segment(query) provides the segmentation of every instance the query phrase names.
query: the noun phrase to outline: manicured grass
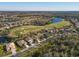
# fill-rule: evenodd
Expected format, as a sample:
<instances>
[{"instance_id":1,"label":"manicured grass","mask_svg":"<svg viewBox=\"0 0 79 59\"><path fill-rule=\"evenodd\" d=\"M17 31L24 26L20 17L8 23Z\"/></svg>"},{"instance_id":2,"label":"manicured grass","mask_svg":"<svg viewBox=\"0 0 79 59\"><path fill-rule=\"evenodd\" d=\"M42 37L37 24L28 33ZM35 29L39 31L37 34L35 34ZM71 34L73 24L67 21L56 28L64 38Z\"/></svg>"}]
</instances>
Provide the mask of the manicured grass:
<instances>
[{"instance_id":1,"label":"manicured grass","mask_svg":"<svg viewBox=\"0 0 79 59\"><path fill-rule=\"evenodd\" d=\"M43 26L32 26L34 25L24 26L18 27L10 30L10 34L13 36L16 36L24 34L31 32L41 31L39 30L44 29L54 28L52 27L60 28L65 26L69 26L70 24L70 22L66 21L61 21L63 22L54 23Z\"/></svg>"},{"instance_id":2,"label":"manicured grass","mask_svg":"<svg viewBox=\"0 0 79 59\"><path fill-rule=\"evenodd\" d=\"M45 28L52 28L50 27L62 28L62 27L71 25L70 22L66 21L61 21L61 22L50 24L45 26Z\"/></svg>"},{"instance_id":3,"label":"manicured grass","mask_svg":"<svg viewBox=\"0 0 79 59\"><path fill-rule=\"evenodd\" d=\"M21 34L21 35L24 34L31 32L38 31L44 28L42 27L44 26L35 26L29 25L31 26L23 26L15 28L10 30L10 32L13 36L17 36Z\"/></svg>"}]
</instances>

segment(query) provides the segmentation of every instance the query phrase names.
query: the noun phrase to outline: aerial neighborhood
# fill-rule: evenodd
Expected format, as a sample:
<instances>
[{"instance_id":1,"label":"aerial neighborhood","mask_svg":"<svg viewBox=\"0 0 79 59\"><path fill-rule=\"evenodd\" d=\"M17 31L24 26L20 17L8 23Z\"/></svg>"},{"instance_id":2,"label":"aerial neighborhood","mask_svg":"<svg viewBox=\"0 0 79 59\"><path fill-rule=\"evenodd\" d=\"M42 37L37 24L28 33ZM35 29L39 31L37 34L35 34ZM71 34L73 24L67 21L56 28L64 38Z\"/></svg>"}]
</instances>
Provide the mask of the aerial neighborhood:
<instances>
[{"instance_id":1,"label":"aerial neighborhood","mask_svg":"<svg viewBox=\"0 0 79 59\"><path fill-rule=\"evenodd\" d=\"M79 18L78 16L74 16L73 18L73 14L68 14L67 16L67 13L62 14L49 12L50 13L46 12L48 13L44 12L44 13L31 12L33 13L29 12L30 13L24 12L26 13L22 12L0 12L0 49L1 47L0 52L0 56L19 56L17 57L24 56L40 56L44 57L49 56L47 57L56 56L54 57L63 56L78 56L79 53L75 54L75 52L79 51L78 44L79 44L78 40L79 36ZM72 49L72 53L71 51Z\"/></svg>"}]
</instances>

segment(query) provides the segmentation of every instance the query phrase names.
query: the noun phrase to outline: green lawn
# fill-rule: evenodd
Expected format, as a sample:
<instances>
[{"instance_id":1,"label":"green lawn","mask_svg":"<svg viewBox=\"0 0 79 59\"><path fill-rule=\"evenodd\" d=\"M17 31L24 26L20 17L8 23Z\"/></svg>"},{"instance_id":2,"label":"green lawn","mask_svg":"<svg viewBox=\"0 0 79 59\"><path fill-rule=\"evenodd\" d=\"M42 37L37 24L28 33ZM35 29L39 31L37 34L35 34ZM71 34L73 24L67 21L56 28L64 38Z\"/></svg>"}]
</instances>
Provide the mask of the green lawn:
<instances>
[{"instance_id":1,"label":"green lawn","mask_svg":"<svg viewBox=\"0 0 79 59\"><path fill-rule=\"evenodd\" d=\"M44 26L35 26L29 25L31 26L23 26L15 28L10 30L11 35L13 36L17 36L21 34L21 35L24 34L31 32L38 31L44 28L42 27Z\"/></svg>"},{"instance_id":2,"label":"green lawn","mask_svg":"<svg viewBox=\"0 0 79 59\"><path fill-rule=\"evenodd\" d=\"M71 22L66 21L62 21L62 22L55 23L47 25L44 27L49 28L53 27L60 28L66 26L72 25L69 23Z\"/></svg>"},{"instance_id":3,"label":"green lawn","mask_svg":"<svg viewBox=\"0 0 79 59\"><path fill-rule=\"evenodd\" d=\"M65 26L69 26L70 24L70 22L66 21L61 21L63 22L54 23L43 26L32 26L34 25L24 26L18 27L10 30L10 34L13 36L16 36L24 34L31 32L33 32L38 31L42 29L46 29L53 28L53 27L60 28Z\"/></svg>"}]
</instances>

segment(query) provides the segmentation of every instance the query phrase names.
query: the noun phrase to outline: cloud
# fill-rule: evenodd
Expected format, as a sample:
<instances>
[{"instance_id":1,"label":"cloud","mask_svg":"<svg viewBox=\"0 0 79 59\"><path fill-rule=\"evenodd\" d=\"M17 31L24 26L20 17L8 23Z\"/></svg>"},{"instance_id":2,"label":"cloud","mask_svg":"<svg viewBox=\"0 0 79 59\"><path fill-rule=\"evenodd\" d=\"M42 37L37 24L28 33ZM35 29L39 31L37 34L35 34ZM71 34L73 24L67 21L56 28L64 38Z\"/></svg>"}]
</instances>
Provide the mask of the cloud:
<instances>
[{"instance_id":1,"label":"cloud","mask_svg":"<svg viewBox=\"0 0 79 59\"><path fill-rule=\"evenodd\" d=\"M2 6L4 7L0 6L0 10L3 11L79 11L79 8L75 7L22 7L10 6Z\"/></svg>"}]
</instances>

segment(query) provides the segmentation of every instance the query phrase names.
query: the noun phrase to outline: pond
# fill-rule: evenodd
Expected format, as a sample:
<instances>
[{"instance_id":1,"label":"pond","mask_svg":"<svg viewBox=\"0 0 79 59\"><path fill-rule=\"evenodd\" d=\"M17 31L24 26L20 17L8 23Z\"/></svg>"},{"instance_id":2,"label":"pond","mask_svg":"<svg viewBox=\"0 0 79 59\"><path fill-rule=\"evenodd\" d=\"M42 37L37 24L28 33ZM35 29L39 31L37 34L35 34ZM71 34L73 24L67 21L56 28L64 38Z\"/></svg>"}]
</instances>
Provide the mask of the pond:
<instances>
[{"instance_id":1,"label":"pond","mask_svg":"<svg viewBox=\"0 0 79 59\"><path fill-rule=\"evenodd\" d=\"M0 43L4 43L7 42L7 38L5 37L1 37L0 35Z\"/></svg>"},{"instance_id":2,"label":"pond","mask_svg":"<svg viewBox=\"0 0 79 59\"><path fill-rule=\"evenodd\" d=\"M52 19L50 20L54 23L60 22L64 20L63 18L58 18L60 17Z\"/></svg>"}]
</instances>

